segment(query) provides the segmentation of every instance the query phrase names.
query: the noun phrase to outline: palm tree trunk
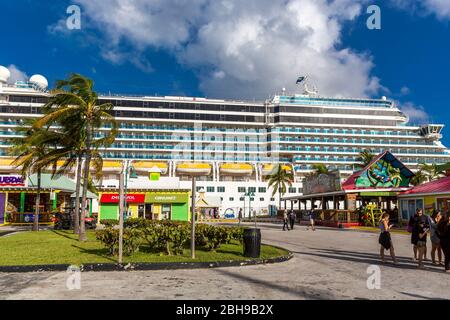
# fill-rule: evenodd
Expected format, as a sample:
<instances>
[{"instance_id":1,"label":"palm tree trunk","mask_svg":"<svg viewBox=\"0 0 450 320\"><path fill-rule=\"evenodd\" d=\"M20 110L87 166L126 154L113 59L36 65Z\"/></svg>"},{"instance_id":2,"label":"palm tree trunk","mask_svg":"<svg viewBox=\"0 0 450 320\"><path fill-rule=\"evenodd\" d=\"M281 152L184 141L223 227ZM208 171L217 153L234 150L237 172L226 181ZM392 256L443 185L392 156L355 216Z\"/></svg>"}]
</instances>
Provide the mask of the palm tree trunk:
<instances>
[{"instance_id":1,"label":"palm tree trunk","mask_svg":"<svg viewBox=\"0 0 450 320\"><path fill-rule=\"evenodd\" d=\"M91 137L92 135L90 122L88 120L87 129L86 127L87 132L86 139L86 156L83 175L82 203L80 222L80 226L79 241L87 241L85 226L86 209L88 185L90 168L91 156Z\"/></svg>"},{"instance_id":2,"label":"palm tree trunk","mask_svg":"<svg viewBox=\"0 0 450 320\"><path fill-rule=\"evenodd\" d=\"M37 173L37 191L36 198L35 211L33 227L33 231L39 231L39 227L40 203L41 182L41 170L39 169Z\"/></svg>"},{"instance_id":3,"label":"palm tree trunk","mask_svg":"<svg viewBox=\"0 0 450 320\"><path fill-rule=\"evenodd\" d=\"M280 183L278 183L278 187L279 199L279 210L283 209L281 207L282 200L281 202L281 188Z\"/></svg>"},{"instance_id":4,"label":"palm tree trunk","mask_svg":"<svg viewBox=\"0 0 450 320\"><path fill-rule=\"evenodd\" d=\"M76 184L76 190L75 194L76 196L74 214L73 218L74 228L74 234L79 234L80 232L80 193L81 185L82 163L82 152L78 157L77 169Z\"/></svg>"}]
</instances>

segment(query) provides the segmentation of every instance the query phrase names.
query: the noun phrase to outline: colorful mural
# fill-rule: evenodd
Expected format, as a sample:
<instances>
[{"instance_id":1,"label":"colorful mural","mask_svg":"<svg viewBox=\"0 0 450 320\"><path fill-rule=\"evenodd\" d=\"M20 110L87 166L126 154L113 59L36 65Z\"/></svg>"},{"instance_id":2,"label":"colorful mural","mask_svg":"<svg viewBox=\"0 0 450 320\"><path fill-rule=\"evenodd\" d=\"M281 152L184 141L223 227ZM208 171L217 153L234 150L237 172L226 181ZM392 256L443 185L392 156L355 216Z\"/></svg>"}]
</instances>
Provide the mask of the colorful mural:
<instances>
[{"instance_id":1,"label":"colorful mural","mask_svg":"<svg viewBox=\"0 0 450 320\"><path fill-rule=\"evenodd\" d=\"M402 164L390 153L386 153L381 157L380 157L362 171L356 181L356 186L360 188L393 188L408 187L410 183L410 179L415 175Z\"/></svg>"}]
</instances>

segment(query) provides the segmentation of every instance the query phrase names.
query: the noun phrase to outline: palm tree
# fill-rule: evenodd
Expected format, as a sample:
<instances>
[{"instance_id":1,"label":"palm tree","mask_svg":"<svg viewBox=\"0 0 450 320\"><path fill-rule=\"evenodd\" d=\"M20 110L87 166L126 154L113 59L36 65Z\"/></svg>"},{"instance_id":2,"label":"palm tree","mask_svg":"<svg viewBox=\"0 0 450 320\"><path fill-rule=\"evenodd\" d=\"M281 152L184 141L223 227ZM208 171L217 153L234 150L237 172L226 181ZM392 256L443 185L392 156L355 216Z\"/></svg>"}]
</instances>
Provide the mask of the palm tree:
<instances>
[{"instance_id":1,"label":"palm tree","mask_svg":"<svg viewBox=\"0 0 450 320\"><path fill-rule=\"evenodd\" d=\"M427 177L427 181L430 182L445 176L445 168L440 167L439 165L433 164L429 165L425 163L421 163L419 171L420 171Z\"/></svg>"},{"instance_id":2,"label":"palm tree","mask_svg":"<svg viewBox=\"0 0 450 320\"><path fill-rule=\"evenodd\" d=\"M42 171L52 162L41 163L42 160L46 158L47 154L56 147L59 137L57 133L49 131L48 128L35 129L32 124L35 124L35 120L30 120L25 122L24 126L18 127L16 130L16 134L23 137L17 138L10 139L10 141L13 146L8 150L11 155L15 157L12 165L20 169L25 180L27 176L34 173L37 174L37 189L33 227L33 231L39 231L39 224L41 184L41 179ZM51 165L56 166L56 162Z\"/></svg>"},{"instance_id":3,"label":"palm tree","mask_svg":"<svg viewBox=\"0 0 450 320\"><path fill-rule=\"evenodd\" d=\"M59 148L53 150L48 153L45 159L42 159L38 164L45 166L59 161L63 161L62 165L58 167L54 167L52 174L54 177L71 173L75 165L77 166L76 175L76 185L75 196L76 200L73 217L74 233L79 235L80 225L80 195L81 183L83 147L82 146L83 136L79 135L83 133L77 127L65 126L60 135ZM95 173L95 177L98 181L102 177L103 167L103 160L99 152L94 150L91 165ZM97 194L96 188L91 186L93 186L92 178L90 175L88 190Z\"/></svg>"},{"instance_id":4,"label":"palm tree","mask_svg":"<svg viewBox=\"0 0 450 320\"><path fill-rule=\"evenodd\" d=\"M361 152L356 160L358 163L357 162L357 167L361 168L361 169L366 167L367 166L372 162L375 157L375 155L369 150L365 149L365 150Z\"/></svg>"},{"instance_id":5,"label":"palm tree","mask_svg":"<svg viewBox=\"0 0 450 320\"><path fill-rule=\"evenodd\" d=\"M428 181L428 177L422 172L424 171L419 170L411 180L411 184L414 186L417 186L422 184Z\"/></svg>"},{"instance_id":6,"label":"palm tree","mask_svg":"<svg viewBox=\"0 0 450 320\"><path fill-rule=\"evenodd\" d=\"M268 177L268 186L273 188L272 198L273 197L278 193L279 193L279 207L281 210L281 199L282 195L286 193L287 189L287 185L292 186L293 180L294 182L294 178L293 174L278 164L277 167L276 172L269 176Z\"/></svg>"},{"instance_id":7,"label":"palm tree","mask_svg":"<svg viewBox=\"0 0 450 320\"><path fill-rule=\"evenodd\" d=\"M43 108L45 115L35 125L36 128L61 123L72 128L76 127L82 132L78 136L77 146L81 148L81 154L84 159L84 167L82 176L76 183L82 187L81 219L79 237L79 241L86 241L85 226L84 220L86 215L87 193L88 189L91 163L93 158L100 147L106 147L111 145L115 140L118 131L116 122L112 113L114 106L110 103L99 104L98 95L93 89L93 81L79 74L73 74L66 80L61 80L57 82L56 89L51 92L52 95L48 102ZM103 126L105 124L110 124L112 128L99 138L95 138L95 130ZM68 118L72 124L68 125ZM81 175L81 170L77 173Z\"/></svg>"},{"instance_id":8,"label":"palm tree","mask_svg":"<svg viewBox=\"0 0 450 320\"><path fill-rule=\"evenodd\" d=\"M330 172L329 168L326 165L322 164L313 164L312 167L313 171L311 175L329 174Z\"/></svg>"}]
</instances>

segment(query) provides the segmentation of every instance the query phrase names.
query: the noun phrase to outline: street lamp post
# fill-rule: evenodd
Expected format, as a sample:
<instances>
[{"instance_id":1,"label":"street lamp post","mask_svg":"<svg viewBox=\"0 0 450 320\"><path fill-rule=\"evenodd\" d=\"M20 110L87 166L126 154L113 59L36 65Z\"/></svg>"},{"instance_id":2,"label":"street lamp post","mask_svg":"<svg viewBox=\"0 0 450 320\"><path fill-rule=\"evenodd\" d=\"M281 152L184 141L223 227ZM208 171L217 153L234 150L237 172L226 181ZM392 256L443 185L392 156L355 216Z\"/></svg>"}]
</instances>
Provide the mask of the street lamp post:
<instances>
[{"instance_id":1,"label":"street lamp post","mask_svg":"<svg viewBox=\"0 0 450 320\"><path fill-rule=\"evenodd\" d=\"M196 216L195 218L196 210L196 179L194 175L192 177L192 202L191 207L192 211L191 222L191 259L195 259L195 224Z\"/></svg>"},{"instance_id":2,"label":"street lamp post","mask_svg":"<svg viewBox=\"0 0 450 320\"><path fill-rule=\"evenodd\" d=\"M248 192L247 195L249 198L249 212L251 218L251 206L252 198L256 196L255 195L253 192ZM254 214L255 230L257 226L256 221L256 210Z\"/></svg>"},{"instance_id":3,"label":"street lamp post","mask_svg":"<svg viewBox=\"0 0 450 320\"><path fill-rule=\"evenodd\" d=\"M132 161L126 161L123 165L120 175L119 182L119 254L118 263L122 265L123 259L123 238L124 220L125 212L127 204L127 199L128 177L129 171L131 167L130 179L137 178L134 168L130 165Z\"/></svg>"},{"instance_id":4,"label":"street lamp post","mask_svg":"<svg viewBox=\"0 0 450 320\"><path fill-rule=\"evenodd\" d=\"M124 209L124 175L126 170L124 166L123 166L120 174L119 181L119 250L118 255L119 253L118 262L120 264L122 264L123 260L123 231L124 219L123 215Z\"/></svg>"}]
</instances>

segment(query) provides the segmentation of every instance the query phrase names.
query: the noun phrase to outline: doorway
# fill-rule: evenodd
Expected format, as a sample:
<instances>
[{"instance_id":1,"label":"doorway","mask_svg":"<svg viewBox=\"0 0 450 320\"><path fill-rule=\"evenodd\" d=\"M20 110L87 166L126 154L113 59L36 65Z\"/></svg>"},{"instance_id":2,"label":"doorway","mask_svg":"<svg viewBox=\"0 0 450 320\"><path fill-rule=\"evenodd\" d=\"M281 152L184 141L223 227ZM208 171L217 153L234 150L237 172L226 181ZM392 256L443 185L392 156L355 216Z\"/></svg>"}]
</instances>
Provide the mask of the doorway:
<instances>
[{"instance_id":1,"label":"doorway","mask_svg":"<svg viewBox=\"0 0 450 320\"><path fill-rule=\"evenodd\" d=\"M153 220L153 205L151 204L145 204L145 219L148 220Z\"/></svg>"},{"instance_id":2,"label":"doorway","mask_svg":"<svg viewBox=\"0 0 450 320\"><path fill-rule=\"evenodd\" d=\"M138 218L142 219L145 218L145 205L139 205L138 208Z\"/></svg>"}]
</instances>

